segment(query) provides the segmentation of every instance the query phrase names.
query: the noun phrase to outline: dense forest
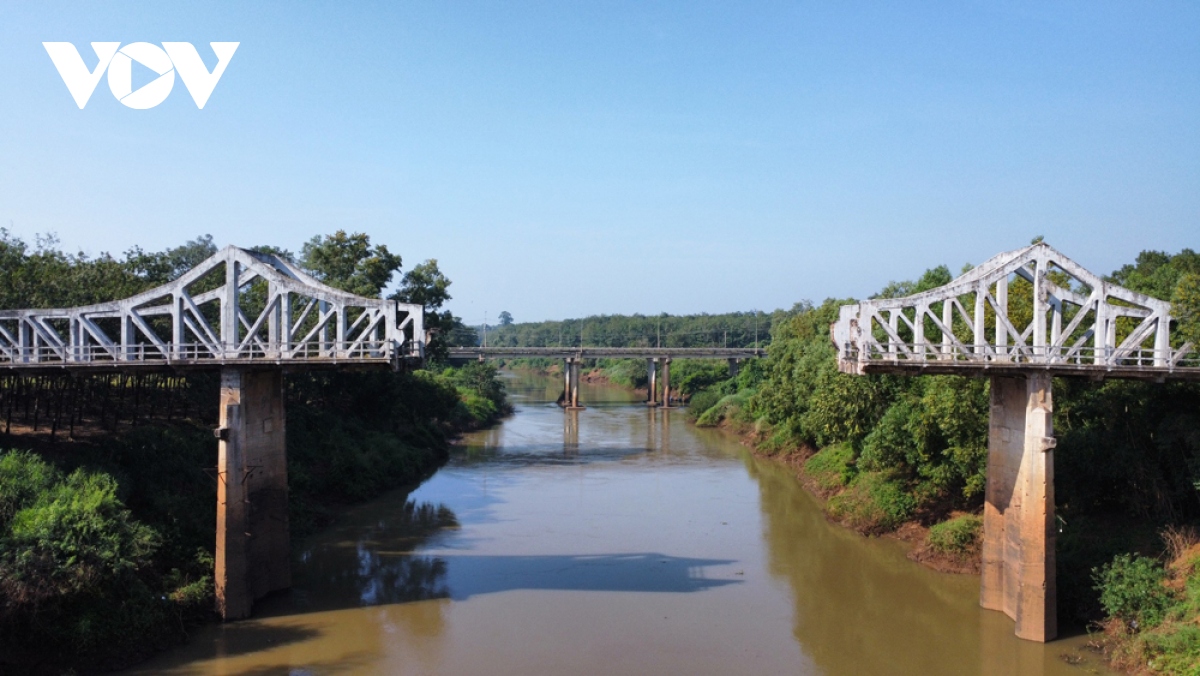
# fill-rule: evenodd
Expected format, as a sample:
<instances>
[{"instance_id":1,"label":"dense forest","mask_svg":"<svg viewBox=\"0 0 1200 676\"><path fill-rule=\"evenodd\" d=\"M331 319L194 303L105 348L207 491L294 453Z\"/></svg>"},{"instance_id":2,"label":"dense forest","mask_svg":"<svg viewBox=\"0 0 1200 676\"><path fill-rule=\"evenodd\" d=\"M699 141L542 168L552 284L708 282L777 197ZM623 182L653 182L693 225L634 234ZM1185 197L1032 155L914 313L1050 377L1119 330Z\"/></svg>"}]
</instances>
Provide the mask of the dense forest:
<instances>
[{"instance_id":1,"label":"dense forest","mask_svg":"<svg viewBox=\"0 0 1200 676\"><path fill-rule=\"evenodd\" d=\"M0 392L6 414L0 458L0 671L54 672L118 667L185 638L189 625L214 619L212 573L217 484L208 470L216 465L217 377L215 373L5 377ZM286 389L291 525L296 539L331 521L343 506L419 480L445 462L451 435L495 421L509 407L493 366L475 363L454 370L438 364L450 336L463 333L461 321L443 308L450 284L431 259L402 274L395 298L425 306L427 327L436 329L428 367L400 372L332 372L287 374ZM119 258L65 253L54 239L40 238L32 246L0 229L0 308L64 307L126 297L174 279L217 251L210 237L201 237L160 253L132 249ZM259 248L294 260L329 285L377 298L401 268L401 258L362 234L339 233L311 239L297 255L272 247Z\"/></svg>"}]
</instances>

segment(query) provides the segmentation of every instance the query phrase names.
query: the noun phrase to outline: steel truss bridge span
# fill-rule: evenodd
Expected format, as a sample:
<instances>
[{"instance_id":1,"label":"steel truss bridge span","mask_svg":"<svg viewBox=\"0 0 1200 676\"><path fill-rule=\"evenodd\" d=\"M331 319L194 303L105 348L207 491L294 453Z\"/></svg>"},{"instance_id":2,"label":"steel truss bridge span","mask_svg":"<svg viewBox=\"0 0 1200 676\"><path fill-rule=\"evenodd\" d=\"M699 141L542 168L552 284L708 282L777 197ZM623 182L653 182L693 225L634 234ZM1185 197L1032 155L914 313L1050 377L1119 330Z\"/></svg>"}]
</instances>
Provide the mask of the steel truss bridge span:
<instances>
[{"instance_id":1,"label":"steel truss bridge span","mask_svg":"<svg viewBox=\"0 0 1200 676\"><path fill-rule=\"evenodd\" d=\"M399 361L424 357L423 307L386 300L360 297L323 284L291 262L279 256L228 246L171 282L126 299L73 308L0 310L0 369L19 370L186 368L218 368L224 366L300 366L304 368L365 365L399 366Z\"/></svg>"},{"instance_id":2,"label":"steel truss bridge span","mask_svg":"<svg viewBox=\"0 0 1200 676\"><path fill-rule=\"evenodd\" d=\"M848 373L1018 375L1039 371L1058 376L1109 377L1147 379L1200 379L1200 354L1193 343L1173 340L1170 303L1120 287L1092 273L1043 242L1025 248L1000 254L942 287L903 298L873 299L841 307L839 319L830 329L839 353L839 370ZM1019 285L1022 293L1015 296L1011 292Z\"/></svg>"}]
</instances>

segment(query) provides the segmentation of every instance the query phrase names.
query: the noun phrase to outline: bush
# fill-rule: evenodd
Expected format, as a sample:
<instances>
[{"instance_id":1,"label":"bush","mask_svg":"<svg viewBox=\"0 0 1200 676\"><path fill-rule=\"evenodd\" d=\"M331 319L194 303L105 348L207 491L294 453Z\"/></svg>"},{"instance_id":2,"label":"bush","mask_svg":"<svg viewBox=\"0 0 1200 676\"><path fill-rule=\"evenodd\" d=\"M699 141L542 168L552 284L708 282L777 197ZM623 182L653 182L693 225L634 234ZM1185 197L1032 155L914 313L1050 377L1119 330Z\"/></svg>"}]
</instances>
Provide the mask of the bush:
<instances>
[{"instance_id":1,"label":"bush","mask_svg":"<svg viewBox=\"0 0 1200 676\"><path fill-rule=\"evenodd\" d=\"M725 419L735 417L746 405L753 395L753 390L729 395L721 398L718 402L707 410L696 419L696 426L717 426Z\"/></svg>"},{"instance_id":2,"label":"bush","mask_svg":"<svg viewBox=\"0 0 1200 676\"><path fill-rule=\"evenodd\" d=\"M1108 616L1121 620L1132 629L1149 629L1161 623L1173 601L1171 593L1163 584L1165 572L1162 566L1156 561L1147 557L1119 553L1112 562L1092 571L1095 588L1100 594L1100 602Z\"/></svg>"},{"instance_id":3,"label":"bush","mask_svg":"<svg viewBox=\"0 0 1200 676\"><path fill-rule=\"evenodd\" d=\"M842 443L823 449L808 459L804 465L805 473L824 491L833 491L846 485L852 481L856 470L853 450L849 444Z\"/></svg>"},{"instance_id":4,"label":"bush","mask_svg":"<svg viewBox=\"0 0 1200 676\"><path fill-rule=\"evenodd\" d=\"M719 393L709 390L704 390L693 395L688 404L688 415L694 419L697 419L720 401L722 397Z\"/></svg>"},{"instance_id":5,"label":"bush","mask_svg":"<svg viewBox=\"0 0 1200 676\"><path fill-rule=\"evenodd\" d=\"M175 625L165 622L171 603L152 591L153 571L149 568L160 541L157 531L136 521L117 497L117 480L106 474L77 470L66 476L31 453L7 452L0 460L0 484L6 488L3 500L11 515L0 526L0 636L18 645L37 645L58 656L85 655L102 658L115 656L171 634ZM36 481L21 490L11 491L18 481L32 477Z\"/></svg>"},{"instance_id":6,"label":"bush","mask_svg":"<svg viewBox=\"0 0 1200 676\"><path fill-rule=\"evenodd\" d=\"M886 474L881 472L865 472L859 474L844 492L832 498L827 505L830 514L861 532L875 534L892 531L913 515L916 507L916 500Z\"/></svg>"},{"instance_id":7,"label":"bush","mask_svg":"<svg viewBox=\"0 0 1200 676\"><path fill-rule=\"evenodd\" d=\"M931 527L928 537L928 543L931 548L937 551L948 554L966 554L975 550L978 544L982 529L982 519L979 515L968 514L955 517Z\"/></svg>"}]
</instances>

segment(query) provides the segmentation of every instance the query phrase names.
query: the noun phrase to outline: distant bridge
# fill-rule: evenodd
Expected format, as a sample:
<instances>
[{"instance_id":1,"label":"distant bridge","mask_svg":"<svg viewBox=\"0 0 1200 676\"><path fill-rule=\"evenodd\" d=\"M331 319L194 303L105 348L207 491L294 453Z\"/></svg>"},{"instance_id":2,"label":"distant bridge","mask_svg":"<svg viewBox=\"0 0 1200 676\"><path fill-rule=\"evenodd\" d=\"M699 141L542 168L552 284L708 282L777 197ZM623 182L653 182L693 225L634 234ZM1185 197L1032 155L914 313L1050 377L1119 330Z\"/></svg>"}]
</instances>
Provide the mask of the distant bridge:
<instances>
[{"instance_id":1,"label":"distant bridge","mask_svg":"<svg viewBox=\"0 0 1200 676\"><path fill-rule=\"evenodd\" d=\"M731 375L737 375L740 360L764 357L767 351L759 348L702 348L622 347L576 347L462 347L450 348L449 355L452 360L483 360L491 358L551 358L564 360L564 406L568 409L581 409L579 398L580 368L583 359L616 358L647 360L648 387L647 404L651 406L671 407L670 366L673 359L724 359L728 361ZM662 388L661 395L658 386L658 374L661 363Z\"/></svg>"},{"instance_id":2,"label":"distant bridge","mask_svg":"<svg viewBox=\"0 0 1200 676\"><path fill-rule=\"evenodd\" d=\"M851 374L954 374L992 377L981 579L981 606L1005 612L1015 620L1018 637L1045 642L1057 636L1055 560L1056 523L1054 494L1052 377L1129 378L1161 382L1174 379L1200 380L1200 359L1195 346L1172 335L1171 303L1125 289L1102 279L1042 242L1025 248L1000 254L942 287L903 298L869 300L843 307L830 333L839 351L839 370Z\"/></svg>"}]
</instances>

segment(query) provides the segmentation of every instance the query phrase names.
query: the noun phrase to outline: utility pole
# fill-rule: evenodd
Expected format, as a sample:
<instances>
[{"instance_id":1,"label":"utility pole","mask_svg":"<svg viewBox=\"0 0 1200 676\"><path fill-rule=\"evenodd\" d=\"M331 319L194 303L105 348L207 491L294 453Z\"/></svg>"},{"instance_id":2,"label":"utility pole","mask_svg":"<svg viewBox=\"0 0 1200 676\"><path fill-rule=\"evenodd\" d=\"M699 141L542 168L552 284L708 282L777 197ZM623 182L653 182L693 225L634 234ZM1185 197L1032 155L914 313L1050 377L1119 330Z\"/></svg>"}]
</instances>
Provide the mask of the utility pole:
<instances>
[{"instance_id":1,"label":"utility pole","mask_svg":"<svg viewBox=\"0 0 1200 676\"><path fill-rule=\"evenodd\" d=\"M755 349L757 352L758 346L758 310L756 309L754 310L755 328Z\"/></svg>"},{"instance_id":2,"label":"utility pole","mask_svg":"<svg viewBox=\"0 0 1200 676\"><path fill-rule=\"evenodd\" d=\"M656 347L661 348L661 316L658 321L656 343Z\"/></svg>"},{"instance_id":3,"label":"utility pole","mask_svg":"<svg viewBox=\"0 0 1200 676\"><path fill-rule=\"evenodd\" d=\"M483 336L482 347L486 349L487 323L487 315L486 310L484 314L483 331Z\"/></svg>"}]
</instances>

